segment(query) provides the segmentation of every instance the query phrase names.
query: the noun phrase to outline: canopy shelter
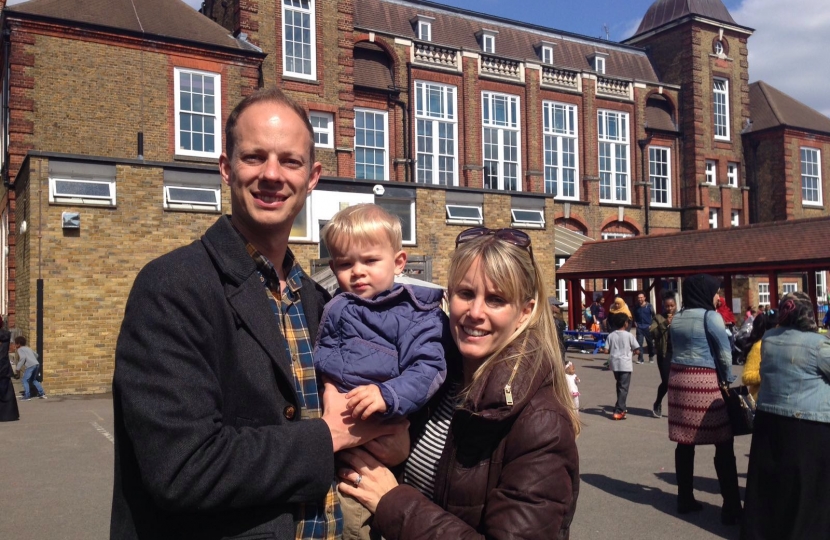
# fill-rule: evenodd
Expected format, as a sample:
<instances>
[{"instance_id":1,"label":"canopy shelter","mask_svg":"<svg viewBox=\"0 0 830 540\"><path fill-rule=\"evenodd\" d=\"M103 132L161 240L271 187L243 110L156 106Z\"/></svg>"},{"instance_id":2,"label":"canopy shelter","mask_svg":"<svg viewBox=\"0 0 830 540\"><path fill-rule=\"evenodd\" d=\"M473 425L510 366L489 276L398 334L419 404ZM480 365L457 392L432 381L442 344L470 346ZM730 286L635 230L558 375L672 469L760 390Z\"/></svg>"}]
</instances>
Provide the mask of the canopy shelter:
<instances>
[{"instance_id":1,"label":"canopy shelter","mask_svg":"<svg viewBox=\"0 0 830 540\"><path fill-rule=\"evenodd\" d=\"M777 306L779 298L778 289L778 274L807 272L807 291L816 306L816 271L830 269L830 217L759 224L749 226L674 233L584 243L557 272L557 278L568 280L570 285L568 295L570 328L577 328L583 308L580 279L604 278L608 280L607 302L623 288L623 279L642 279L647 292L659 288L663 278L683 277L699 273L707 273L724 277L724 294L730 306L732 296L731 283L733 274L769 276L770 305Z\"/></svg>"}]
</instances>

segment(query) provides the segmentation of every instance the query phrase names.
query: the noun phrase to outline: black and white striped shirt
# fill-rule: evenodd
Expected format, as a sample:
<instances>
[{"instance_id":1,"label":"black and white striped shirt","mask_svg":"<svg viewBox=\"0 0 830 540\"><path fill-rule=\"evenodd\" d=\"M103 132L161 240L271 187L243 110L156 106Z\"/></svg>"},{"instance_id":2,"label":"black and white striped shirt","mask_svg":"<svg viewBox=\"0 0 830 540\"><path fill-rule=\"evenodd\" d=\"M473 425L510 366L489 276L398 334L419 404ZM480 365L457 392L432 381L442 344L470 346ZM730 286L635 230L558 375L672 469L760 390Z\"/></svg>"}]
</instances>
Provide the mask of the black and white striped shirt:
<instances>
[{"instance_id":1,"label":"black and white striped shirt","mask_svg":"<svg viewBox=\"0 0 830 540\"><path fill-rule=\"evenodd\" d=\"M446 442L452 415L458 404L458 385L449 388L436 410L428 420L425 426L423 434L413 447L405 466L403 482L414 487L427 497L432 500L439 460Z\"/></svg>"}]
</instances>

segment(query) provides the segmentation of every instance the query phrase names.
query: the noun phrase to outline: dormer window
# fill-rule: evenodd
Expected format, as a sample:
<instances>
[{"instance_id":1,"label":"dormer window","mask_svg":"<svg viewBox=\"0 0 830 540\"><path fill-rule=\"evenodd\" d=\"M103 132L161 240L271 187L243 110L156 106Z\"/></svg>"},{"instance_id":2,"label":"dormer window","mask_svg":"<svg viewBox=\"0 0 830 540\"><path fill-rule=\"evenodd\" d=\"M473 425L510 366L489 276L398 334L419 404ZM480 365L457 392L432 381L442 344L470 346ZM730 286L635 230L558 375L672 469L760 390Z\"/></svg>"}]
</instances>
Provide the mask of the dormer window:
<instances>
[{"instance_id":1,"label":"dormer window","mask_svg":"<svg viewBox=\"0 0 830 540\"><path fill-rule=\"evenodd\" d=\"M432 34L431 29L432 23L436 18L423 15L417 15L410 20L416 30L417 39L428 42L432 41Z\"/></svg>"},{"instance_id":2,"label":"dormer window","mask_svg":"<svg viewBox=\"0 0 830 540\"><path fill-rule=\"evenodd\" d=\"M483 29L477 33L480 40L482 51L489 54L495 54L495 38L499 31L493 30Z\"/></svg>"},{"instance_id":3,"label":"dormer window","mask_svg":"<svg viewBox=\"0 0 830 540\"><path fill-rule=\"evenodd\" d=\"M725 51L722 40L721 42L720 40L714 42L714 53L719 56L720 56L724 55L724 51Z\"/></svg>"},{"instance_id":4,"label":"dormer window","mask_svg":"<svg viewBox=\"0 0 830 540\"><path fill-rule=\"evenodd\" d=\"M589 58L591 65L592 69L596 72L600 74L606 74L606 60L609 54L598 52L594 52Z\"/></svg>"},{"instance_id":5,"label":"dormer window","mask_svg":"<svg viewBox=\"0 0 830 540\"><path fill-rule=\"evenodd\" d=\"M540 47L541 57L542 63L550 65L554 63L554 45L553 43L542 41Z\"/></svg>"}]
</instances>

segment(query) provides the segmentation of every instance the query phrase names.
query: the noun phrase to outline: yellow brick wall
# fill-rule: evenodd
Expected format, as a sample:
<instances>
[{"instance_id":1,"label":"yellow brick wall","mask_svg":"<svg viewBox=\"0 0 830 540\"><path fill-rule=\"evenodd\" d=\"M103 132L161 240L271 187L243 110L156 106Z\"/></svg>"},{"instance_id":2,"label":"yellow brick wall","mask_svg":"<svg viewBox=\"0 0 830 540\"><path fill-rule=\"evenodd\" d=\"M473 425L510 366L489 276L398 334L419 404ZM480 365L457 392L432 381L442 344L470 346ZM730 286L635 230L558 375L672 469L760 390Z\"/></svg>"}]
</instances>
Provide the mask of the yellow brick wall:
<instances>
[{"instance_id":1,"label":"yellow brick wall","mask_svg":"<svg viewBox=\"0 0 830 540\"><path fill-rule=\"evenodd\" d=\"M27 222L27 232L18 235L17 304L17 327L34 343L36 339L36 280L40 271L44 281L44 383L48 392L57 394L105 392L109 390L114 366L114 351L127 297L137 272L150 260L198 238L219 216L215 214L164 211L162 207L163 169L156 167L117 165L117 208L48 204L48 159L30 158L29 175L22 171L17 184L17 223ZM61 227L61 214L65 211L80 212L81 226L79 232L64 231ZM222 193L223 209L229 212L227 188Z\"/></svg>"}]
</instances>

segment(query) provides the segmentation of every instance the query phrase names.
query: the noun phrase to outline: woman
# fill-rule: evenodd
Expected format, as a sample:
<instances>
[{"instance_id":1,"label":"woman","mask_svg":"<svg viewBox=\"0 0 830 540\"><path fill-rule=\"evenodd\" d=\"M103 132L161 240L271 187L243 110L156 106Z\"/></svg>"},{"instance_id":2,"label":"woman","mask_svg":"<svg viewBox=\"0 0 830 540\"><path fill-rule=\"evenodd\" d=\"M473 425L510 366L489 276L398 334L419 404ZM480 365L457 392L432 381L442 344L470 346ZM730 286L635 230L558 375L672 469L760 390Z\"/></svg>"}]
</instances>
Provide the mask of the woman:
<instances>
[{"instance_id":1,"label":"woman","mask_svg":"<svg viewBox=\"0 0 830 540\"><path fill-rule=\"evenodd\" d=\"M17 401L11 379L13 373L9 359L10 333L4 326L2 317L0 317L0 422L7 421L15 421L19 419L19 413Z\"/></svg>"},{"instance_id":2,"label":"woman","mask_svg":"<svg viewBox=\"0 0 830 540\"><path fill-rule=\"evenodd\" d=\"M786 540L808 538L830 538L830 452L830 339L818 333L812 302L804 292L796 292L785 295L779 304L778 327L766 331L762 344L761 378L763 382L759 394L749 461L746 495L746 516L741 538L749 540L764 539Z\"/></svg>"},{"instance_id":3,"label":"woman","mask_svg":"<svg viewBox=\"0 0 830 540\"><path fill-rule=\"evenodd\" d=\"M361 501L375 515L374 527L386 540L441 538L568 538L578 492L578 458L575 439L579 426L565 379L543 279L533 258L528 235L520 230L475 228L460 233L449 271L450 329L461 356L459 375L449 379L444 392L435 398L427 424L415 437L405 476L412 485L398 485L392 473L360 448L346 456L349 467L340 471L339 489Z\"/></svg>"},{"instance_id":4,"label":"woman","mask_svg":"<svg viewBox=\"0 0 830 540\"><path fill-rule=\"evenodd\" d=\"M767 330L774 327L777 323L777 318L774 311L771 310L768 315L760 311L757 316L753 321L751 332L744 347L744 352L746 359L742 375L742 383L748 387L751 396L757 402L759 389L761 382L760 372L761 358L761 347L762 339Z\"/></svg>"},{"instance_id":5,"label":"woman","mask_svg":"<svg viewBox=\"0 0 830 540\"><path fill-rule=\"evenodd\" d=\"M719 282L711 275L697 274L685 279L682 286L683 309L674 316L670 330L673 352L669 381L669 439L677 443L675 460L678 495L677 510L681 514L702 510L702 505L694 499L693 486L695 445L714 444L716 448L714 463L724 501L721 512L721 522L730 525L737 524L742 512L733 444L733 436L725 404L719 388L719 380L730 384L735 378L731 371L731 357L730 346L723 319L714 310L718 297Z\"/></svg>"},{"instance_id":6,"label":"woman","mask_svg":"<svg viewBox=\"0 0 830 540\"><path fill-rule=\"evenodd\" d=\"M665 291L663 295L663 314L656 314L649 329L654 340L657 357L657 362L661 380L652 410L654 418L662 418L662 402L668 390L670 366L672 355L672 346L669 331L672 320L677 310L675 291Z\"/></svg>"}]
</instances>

